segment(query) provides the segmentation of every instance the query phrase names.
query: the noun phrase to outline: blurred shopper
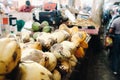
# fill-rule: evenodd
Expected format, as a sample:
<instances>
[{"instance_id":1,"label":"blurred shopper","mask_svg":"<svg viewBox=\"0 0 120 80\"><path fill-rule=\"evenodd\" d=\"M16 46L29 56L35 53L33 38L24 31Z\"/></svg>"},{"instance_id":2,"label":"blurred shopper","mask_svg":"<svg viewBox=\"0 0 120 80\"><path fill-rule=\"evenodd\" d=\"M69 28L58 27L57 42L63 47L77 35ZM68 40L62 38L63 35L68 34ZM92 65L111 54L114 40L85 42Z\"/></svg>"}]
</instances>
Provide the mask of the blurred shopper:
<instances>
[{"instance_id":1,"label":"blurred shopper","mask_svg":"<svg viewBox=\"0 0 120 80\"><path fill-rule=\"evenodd\" d=\"M114 20L119 17L120 17L120 11L119 7L116 11L116 14L114 11L112 14L112 18L109 23L107 27L107 29L108 31L113 21Z\"/></svg>"},{"instance_id":2,"label":"blurred shopper","mask_svg":"<svg viewBox=\"0 0 120 80\"><path fill-rule=\"evenodd\" d=\"M120 62L120 17L119 17L115 19L112 23L109 30L109 33L112 34L114 33L113 46L112 45L111 59L111 66L112 70L115 75L118 74Z\"/></svg>"},{"instance_id":3,"label":"blurred shopper","mask_svg":"<svg viewBox=\"0 0 120 80\"><path fill-rule=\"evenodd\" d=\"M116 18L120 17L120 9L118 7L117 12L118 13L114 14L107 27L107 30L106 35L112 36L111 37L113 40L114 38L114 32L113 32L109 34L109 30L111 25ZM111 60L112 54L111 56L112 52L111 50L113 46L111 46L107 49L109 49L109 60ZM113 34L112 35L112 33L113 33Z\"/></svg>"},{"instance_id":4,"label":"blurred shopper","mask_svg":"<svg viewBox=\"0 0 120 80\"><path fill-rule=\"evenodd\" d=\"M34 7L35 6L32 6L29 0L27 0L25 3L25 5L21 6L19 10L19 12L31 12Z\"/></svg>"},{"instance_id":5,"label":"blurred shopper","mask_svg":"<svg viewBox=\"0 0 120 80\"><path fill-rule=\"evenodd\" d=\"M0 3L0 6L4 14L5 13L10 13L11 9L10 10L10 5L7 0L2 0L4 1Z\"/></svg>"},{"instance_id":6,"label":"blurred shopper","mask_svg":"<svg viewBox=\"0 0 120 80\"><path fill-rule=\"evenodd\" d=\"M103 13L103 22L102 20L103 23L102 24L106 27L107 26L109 22L112 17L111 13L112 15L113 13L111 9L107 9L109 10L105 10Z\"/></svg>"}]
</instances>

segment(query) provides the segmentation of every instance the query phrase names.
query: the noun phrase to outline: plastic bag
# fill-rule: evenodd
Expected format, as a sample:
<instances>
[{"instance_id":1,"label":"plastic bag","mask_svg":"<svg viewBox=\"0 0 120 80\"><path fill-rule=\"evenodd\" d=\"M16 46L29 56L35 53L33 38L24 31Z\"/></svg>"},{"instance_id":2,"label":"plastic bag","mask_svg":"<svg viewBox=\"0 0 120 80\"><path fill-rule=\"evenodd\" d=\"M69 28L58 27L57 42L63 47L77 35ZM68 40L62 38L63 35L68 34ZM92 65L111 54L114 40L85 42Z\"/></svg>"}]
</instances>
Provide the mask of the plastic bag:
<instances>
[{"instance_id":1,"label":"plastic bag","mask_svg":"<svg viewBox=\"0 0 120 80\"><path fill-rule=\"evenodd\" d=\"M105 47L111 47L113 44L113 38L107 35L105 37Z\"/></svg>"}]
</instances>

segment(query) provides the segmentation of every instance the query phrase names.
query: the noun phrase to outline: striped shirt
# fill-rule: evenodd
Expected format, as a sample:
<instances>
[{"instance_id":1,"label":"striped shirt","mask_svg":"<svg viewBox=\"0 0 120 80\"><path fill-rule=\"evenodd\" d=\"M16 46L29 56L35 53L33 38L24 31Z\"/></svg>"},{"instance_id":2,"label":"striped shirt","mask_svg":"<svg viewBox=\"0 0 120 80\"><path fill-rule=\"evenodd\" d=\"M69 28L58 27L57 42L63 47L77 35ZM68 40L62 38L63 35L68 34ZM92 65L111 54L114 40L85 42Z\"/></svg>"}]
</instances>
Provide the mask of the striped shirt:
<instances>
[{"instance_id":1,"label":"striped shirt","mask_svg":"<svg viewBox=\"0 0 120 80\"><path fill-rule=\"evenodd\" d=\"M120 34L120 17L118 17L118 18L114 20L110 27L114 29L115 31L114 30L115 34Z\"/></svg>"}]
</instances>

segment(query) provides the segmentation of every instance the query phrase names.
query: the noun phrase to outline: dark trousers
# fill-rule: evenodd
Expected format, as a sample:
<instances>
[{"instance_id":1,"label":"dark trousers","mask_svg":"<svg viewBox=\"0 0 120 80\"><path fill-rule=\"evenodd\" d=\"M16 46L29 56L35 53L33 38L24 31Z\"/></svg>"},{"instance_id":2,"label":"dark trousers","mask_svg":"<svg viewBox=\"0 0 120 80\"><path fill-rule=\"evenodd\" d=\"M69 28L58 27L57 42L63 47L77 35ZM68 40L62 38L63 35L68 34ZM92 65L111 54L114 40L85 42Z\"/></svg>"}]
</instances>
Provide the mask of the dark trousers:
<instances>
[{"instance_id":1,"label":"dark trousers","mask_svg":"<svg viewBox=\"0 0 120 80\"><path fill-rule=\"evenodd\" d=\"M113 42L113 45L111 55L111 67L113 71L118 72L119 71L120 59L120 35L115 35Z\"/></svg>"}]
</instances>

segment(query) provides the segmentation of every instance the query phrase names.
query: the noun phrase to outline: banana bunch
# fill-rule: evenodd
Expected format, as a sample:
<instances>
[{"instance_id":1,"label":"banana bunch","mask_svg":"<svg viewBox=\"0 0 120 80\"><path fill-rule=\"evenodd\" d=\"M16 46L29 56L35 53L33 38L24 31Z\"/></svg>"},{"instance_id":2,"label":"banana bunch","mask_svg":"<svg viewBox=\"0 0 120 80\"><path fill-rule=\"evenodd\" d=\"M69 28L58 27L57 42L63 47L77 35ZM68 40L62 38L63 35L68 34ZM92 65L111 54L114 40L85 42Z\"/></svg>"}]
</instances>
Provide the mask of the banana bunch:
<instances>
[{"instance_id":1,"label":"banana bunch","mask_svg":"<svg viewBox=\"0 0 120 80\"><path fill-rule=\"evenodd\" d=\"M64 48L62 44L58 43L56 44L55 44L51 47L50 51L54 54L57 59L58 60L62 61L70 58L71 56L71 55L70 51Z\"/></svg>"},{"instance_id":2,"label":"banana bunch","mask_svg":"<svg viewBox=\"0 0 120 80\"><path fill-rule=\"evenodd\" d=\"M24 51L23 49L21 60L22 62L26 61L31 60L40 64L46 68L50 71L53 71L55 68L57 64L57 60L55 56L53 56L55 55L50 52L44 52L40 50L34 49L25 49Z\"/></svg>"},{"instance_id":3,"label":"banana bunch","mask_svg":"<svg viewBox=\"0 0 120 80\"><path fill-rule=\"evenodd\" d=\"M34 61L38 63L39 63L43 56L43 52L41 51L40 50L27 48L28 49L26 49L22 51L21 60L22 62L30 60Z\"/></svg>"},{"instance_id":4,"label":"banana bunch","mask_svg":"<svg viewBox=\"0 0 120 80\"><path fill-rule=\"evenodd\" d=\"M18 64L20 60L21 56L21 50L19 45L14 39L8 38L1 38L0 41L0 78L2 74L3 76L11 72Z\"/></svg>"},{"instance_id":5,"label":"banana bunch","mask_svg":"<svg viewBox=\"0 0 120 80\"><path fill-rule=\"evenodd\" d=\"M50 51L54 54L57 59L57 64L58 62L57 66L57 70L61 73L62 77L68 75L66 74L71 74L73 67L75 67L78 61L76 57L74 56L76 49L76 47L73 42L67 41L63 41L63 42L55 44L51 47Z\"/></svg>"},{"instance_id":6,"label":"banana bunch","mask_svg":"<svg viewBox=\"0 0 120 80\"><path fill-rule=\"evenodd\" d=\"M43 56L44 62L45 62L43 66L47 68L49 71L53 71L55 68L57 64L57 59L54 55L53 53L49 52L44 52L44 58Z\"/></svg>"},{"instance_id":7,"label":"banana bunch","mask_svg":"<svg viewBox=\"0 0 120 80\"><path fill-rule=\"evenodd\" d=\"M84 31L80 31L78 32L73 34L71 38L71 41L75 44L77 49L76 48L75 55L77 58L82 58L86 55L85 54L84 50L85 51L84 49L88 48L88 43L91 37Z\"/></svg>"},{"instance_id":8,"label":"banana bunch","mask_svg":"<svg viewBox=\"0 0 120 80\"><path fill-rule=\"evenodd\" d=\"M17 78L16 80L53 80L53 76L51 72L47 69L41 65L33 61L25 61L21 63L20 62L18 74L17 75L16 74Z\"/></svg>"},{"instance_id":9,"label":"banana bunch","mask_svg":"<svg viewBox=\"0 0 120 80\"><path fill-rule=\"evenodd\" d=\"M39 50L42 50L42 44L41 46L40 42L30 42L26 43L19 43L22 51L27 48L30 48L31 50L31 48Z\"/></svg>"},{"instance_id":10,"label":"banana bunch","mask_svg":"<svg viewBox=\"0 0 120 80\"><path fill-rule=\"evenodd\" d=\"M41 32L36 39L36 40L38 43L39 41L42 46L44 50L45 48L45 51L49 50L52 45L56 43L56 40L53 39L50 33L42 32Z\"/></svg>"},{"instance_id":11,"label":"banana bunch","mask_svg":"<svg viewBox=\"0 0 120 80\"><path fill-rule=\"evenodd\" d=\"M69 33L71 33L70 30L66 24L62 24L59 26L59 30L64 30L68 32Z\"/></svg>"},{"instance_id":12,"label":"banana bunch","mask_svg":"<svg viewBox=\"0 0 120 80\"><path fill-rule=\"evenodd\" d=\"M76 47L80 45L82 46L80 47L87 48L88 46L88 44L87 44L89 40L89 35L84 31L80 31L78 27L79 26L74 26L71 28L70 28L66 25L65 24L61 24L59 27L59 30L64 30L68 32L71 36L71 41L74 42L75 46L76 44ZM57 34L56 33L56 35L57 35Z\"/></svg>"},{"instance_id":13,"label":"banana bunch","mask_svg":"<svg viewBox=\"0 0 120 80\"><path fill-rule=\"evenodd\" d=\"M63 30L55 30L54 32L50 33L41 32L36 39L37 41L41 43L44 49L49 50L51 46L52 46L56 43L59 43L65 40L68 40L70 37L70 35L67 31Z\"/></svg>"},{"instance_id":14,"label":"banana bunch","mask_svg":"<svg viewBox=\"0 0 120 80\"><path fill-rule=\"evenodd\" d=\"M59 43L65 40L69 40L70 36L70 34L65 30L56 30L52 33L51 34L52 37L55 41L56 39L58 44Z\"/></svg>"},{"instance_id":15,"label":"banana bunch","mask_svg":"<svg viewBox=\"0 0 120 80\"><path fill-rule=\"evenodd\" d=\"M28 32L18 32L15 34L9 34L5 37L14 39L18 42L26 43L29 42L34 42L34 40L31 36L32 33Z\"/></svg>"},{"instance_id":16,"label":"banana bunch","mask_svg":"<svg viewBox=\"0 0 120 80\"><path fill-rule=\"evenodd\" d=\"M21 38L23 43L29 42L30 40L30 34L32 33L26 32L21 32Z\"/></svg>"},{"instance_id":17,"label":"banana bunch","mask_svg":"<svg viewBox=\"0 0 120 80\"><path fill-rule=\"evenodd\" d=\"M58 60L65 60L70 58L73 53L74 55L74 53L76 49L76 47L73 42L67 41L63 41L63 42L55 44L51 47L50 51L55 55Z\"/></svg>"},{"instance_id":18,"label":"banana bunch","mask_svg":"<svg viewBox=\"0 0 120 80\"><path fill-rule=\"evenodd\" d=\"M56 69L54 69L52 73L53 75L53 80L61 80L62 78L61 73Z\"/></svg>"}]
</instances>

